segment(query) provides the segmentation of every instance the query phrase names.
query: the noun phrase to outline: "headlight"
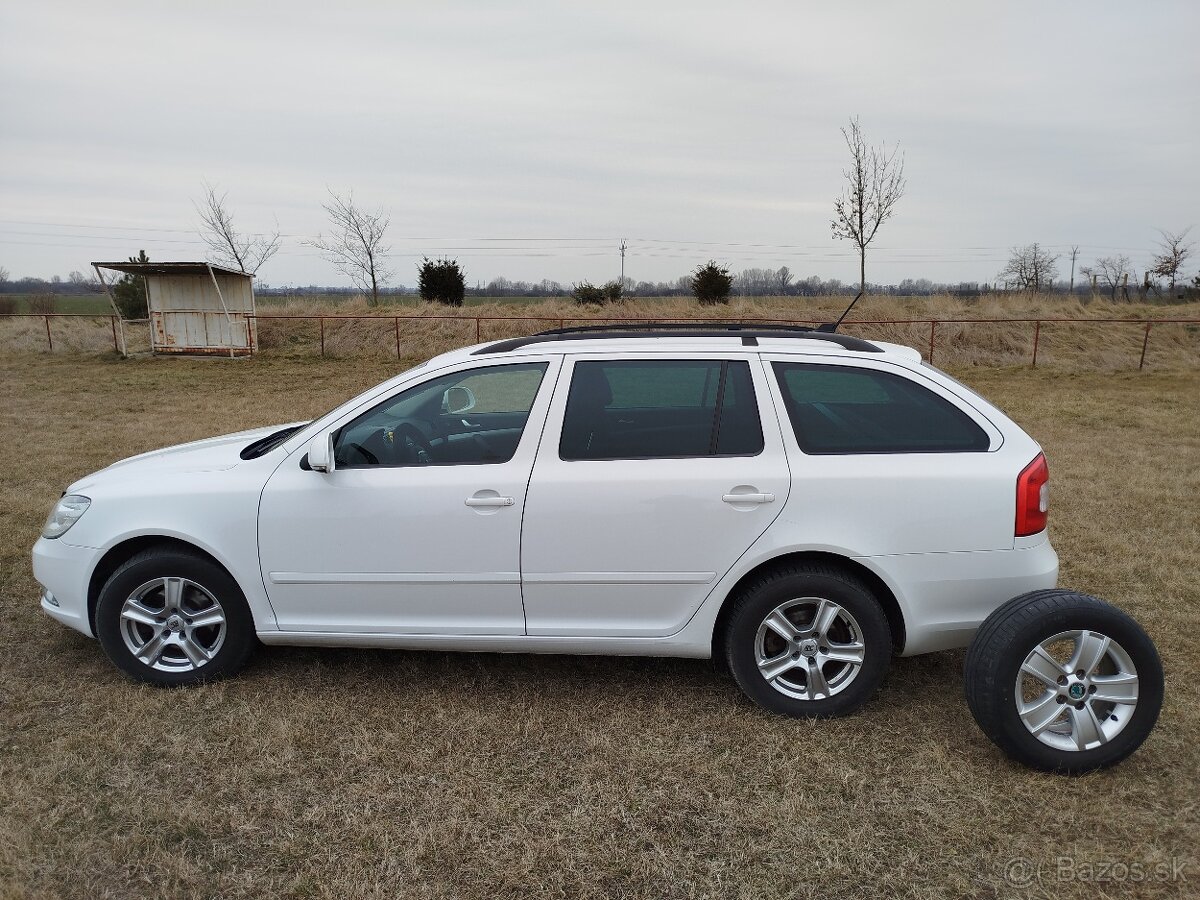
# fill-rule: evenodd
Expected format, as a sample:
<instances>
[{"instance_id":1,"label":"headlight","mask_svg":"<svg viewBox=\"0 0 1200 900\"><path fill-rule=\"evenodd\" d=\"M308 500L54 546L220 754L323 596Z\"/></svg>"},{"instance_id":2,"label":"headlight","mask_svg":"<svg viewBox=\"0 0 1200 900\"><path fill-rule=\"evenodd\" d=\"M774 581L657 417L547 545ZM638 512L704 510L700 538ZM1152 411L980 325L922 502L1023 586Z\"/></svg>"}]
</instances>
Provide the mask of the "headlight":
<instances>
[{"instance_id":1,"label":"headlight","mask_svg":"<svg viewBox=\"0 0 1200 900\"><path fill-rule=\"evenodd\" d=\"M42 536L48 539L55 539L66 533L87 510L91 502L90 498L80 495L65 495L58 502L49 515L42 530Z\"/></svg>"}]
</instances>

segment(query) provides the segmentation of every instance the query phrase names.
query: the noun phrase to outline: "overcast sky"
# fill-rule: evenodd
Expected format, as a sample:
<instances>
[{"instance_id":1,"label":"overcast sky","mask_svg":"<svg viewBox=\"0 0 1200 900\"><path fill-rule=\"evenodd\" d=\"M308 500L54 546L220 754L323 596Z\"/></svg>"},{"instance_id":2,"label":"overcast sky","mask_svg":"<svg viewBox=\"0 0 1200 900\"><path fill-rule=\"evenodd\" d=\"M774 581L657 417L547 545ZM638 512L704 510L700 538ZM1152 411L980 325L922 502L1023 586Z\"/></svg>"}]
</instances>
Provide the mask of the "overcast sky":
<instances>
[{"instance_id":1,"label":"overcast sky","mask_svg":"<svg viewBox=\"0 0 1200 900\"><path fill-rule=\"evenodd\" d=\"M206 179L227 192L239 226L251 231L280 226L285 248L258 275L267 284L347 283L301 240L323 229L321 202L328 186L390 211L395 282L414 284L416 259L445 252L465 263L470 283L503 274L513 279L602 280L618 274L617 242L628 238L627 275L640 280L674 278L711 256L733 268L788 265L797 275L857 279L850 245L831 240L829 222L846 155L839 128L857 114L869 139L902 144L909 188L868 259L869 281L924 277L945 281L993 279L1011 245L1040 241L1059 251L1080 243L1082 263L1112 252L1127 252L1141 272L1159 229L1200 224L1200 2L1021 1L1017 2L546 3L61 3L41 1L0 6L0 264L14 276L62 274L145 248L154 260L202 257L193 205Z\"/></svg>"}]
</instances>

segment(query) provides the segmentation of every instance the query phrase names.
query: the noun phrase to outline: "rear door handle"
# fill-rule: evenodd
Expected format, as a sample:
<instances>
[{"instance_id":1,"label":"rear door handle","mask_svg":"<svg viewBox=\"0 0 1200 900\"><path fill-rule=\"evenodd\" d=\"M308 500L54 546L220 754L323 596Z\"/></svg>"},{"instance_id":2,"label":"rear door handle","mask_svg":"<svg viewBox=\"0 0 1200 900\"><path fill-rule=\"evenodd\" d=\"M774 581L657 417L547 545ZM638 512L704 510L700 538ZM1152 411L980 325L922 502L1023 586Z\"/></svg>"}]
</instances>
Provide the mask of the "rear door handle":
<instances>
[{"instance_id":1,"label":"rear door handle","mask_svg":"<svg viewBox=\"0 0 1200 900\"><path fill-rule=\"evenodd\" d=\"M513 506L515 502L512 497L498 496L487 496L481 497L473 496L465 499L465 504L469 507L508 507Z\"/></svg>"},{"instance_id":2,"label":"rear door handle","mask_svg":"<svg viewBox=\"0 0 1200 900\"><path fill-rule=\"evenodd\" d=\"M731 504L762 504L774 502L776 496L772 493L763 493L756 492L752 493L727 493L722 496L723 502Z\"/></svg>"}]
</instances>

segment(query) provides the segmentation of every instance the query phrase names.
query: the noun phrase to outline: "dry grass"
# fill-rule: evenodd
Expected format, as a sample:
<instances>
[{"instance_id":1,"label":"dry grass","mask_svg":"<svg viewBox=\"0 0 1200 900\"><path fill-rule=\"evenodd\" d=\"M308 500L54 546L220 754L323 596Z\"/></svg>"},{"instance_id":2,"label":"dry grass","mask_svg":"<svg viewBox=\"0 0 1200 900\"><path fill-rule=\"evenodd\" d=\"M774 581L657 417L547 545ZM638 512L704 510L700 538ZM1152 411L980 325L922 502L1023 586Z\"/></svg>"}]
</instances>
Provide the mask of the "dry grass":
<instances>
[{"instance_id":1,"label":"dry grass","mask_svg":"<svg viewBox=\"0 0 1200 900\"><path fill-rule=\"evenodd\" d=\"M299 299L260 305L259 346L268 355L311 356L321 354L321 325L315 320L271 318L281 316L370 316L362 319L326 319L324 347L329 356L396 357L396 316L424 316L426 321L399 320L401 355L436 353L477 340L475 317L482 317L477 338L487 340L526 334L583 318L618 317L687 318L766 318L790 322L828 321L841 313L847 298L735 298L728 307L702 308L687 298L641 299L607 308L584 308L565 300L478 303L458 310L422 304L371 308L361 301L337 302ZM970 300L952 297L902 298L872 296L863 299L850 318L863 320L1027 318L1200 318L1200 303L1177 305L1114 304L1100 301L1083 304L1045 297L993 296ZM1039 342L1038 366L1055 369L1114 371L1138 367L1144 334L1140 324L1102 325L1043 324ZM1008 366L1029 363L1034 336L1033 323L942 324L937 328L935 362L957 366ZM1153 328L1146 367L1162 370L1200 367L1200 325L1160 324ZM114 347L109 319L59 319L52 320L52 337L57 350L103 351ZM0 319L0 348L35 351L48 349L44 319ZM929 325L854 325L852 320L842 330L928 349ZM130 352L148 351L149 334L144 324L126 326Z\"/></svg>"},{"instance_id":2,"label":"dry grass","mask_svg":"<svg viewBox=\"0 0 1200 900\"><path fill-rule=\"evenodd\" d=\"M1054 481L1053 537L1063 562L1063 583L1116 600L1144 623L1159 644L1167 672L1167 702L1158 728L1138 754L1113 771L1075 779L1032 773L1006 761L975 727L962 700L960 653L897 660L880 695L858 717L834 722L797 722L764 715L741 698L732 683L701 661L274 649L262 652L243 677L201 689L166 692L132 685L107 663L96 644L49 621L39 612L27 554L48 507L68 481L126 455L179 440L315 414L395 370L394 361L269 358L246 360L132 359L10 352L0 363L0 896L549 897L1021 896L1002 880L1005 861L1024 856L1043 866L1038 896L1123 896L1128 884L1056 880L1060 856L1083 864L1153 864L1182 858L1189 881L1138 884L1141 896L1188 896L1200 881L1200 703L1195 562L1200 552L1200 377L1195 372L1076 374L1021 370L955 370L1015 415L1048 449Z\"/></svg>"}]
</instances>

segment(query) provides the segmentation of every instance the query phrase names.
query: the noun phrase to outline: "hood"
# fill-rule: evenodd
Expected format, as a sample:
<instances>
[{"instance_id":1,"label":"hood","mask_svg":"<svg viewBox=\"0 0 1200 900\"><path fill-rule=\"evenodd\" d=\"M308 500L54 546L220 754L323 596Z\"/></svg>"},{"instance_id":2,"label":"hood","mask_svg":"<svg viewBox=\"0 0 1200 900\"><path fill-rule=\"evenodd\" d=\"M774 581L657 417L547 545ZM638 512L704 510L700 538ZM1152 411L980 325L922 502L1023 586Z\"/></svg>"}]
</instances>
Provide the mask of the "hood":
<instances>
[{"instance_id":1,"label":"hood","mask_svg":"<svg viewBox=\"0 0 1200 900\"><path fill-rule=\"evenodd\" d=\"M122 477L138 477L152 473L217 471L230 469L242 463L240 452L251 443L286 428L307 423L294 422L238 432L155 450L118 461L100 471L85 477L71 486L70 491L82 492L99 478L111 475Z\"/></svg>"}]
</instances>

